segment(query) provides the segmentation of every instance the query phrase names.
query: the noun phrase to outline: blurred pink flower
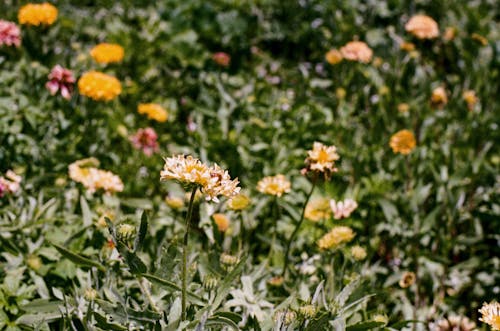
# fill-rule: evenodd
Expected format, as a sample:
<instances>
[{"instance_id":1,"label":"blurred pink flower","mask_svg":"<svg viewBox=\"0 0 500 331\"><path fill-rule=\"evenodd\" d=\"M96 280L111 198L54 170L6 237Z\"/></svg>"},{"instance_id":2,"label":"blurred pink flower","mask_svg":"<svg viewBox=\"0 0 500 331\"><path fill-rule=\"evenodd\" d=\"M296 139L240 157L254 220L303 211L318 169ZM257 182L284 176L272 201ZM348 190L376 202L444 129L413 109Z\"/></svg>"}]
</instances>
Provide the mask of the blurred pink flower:
<instances>
[{"instance_id":1,"label":"blurred pink flower","mask_svg":"<svg viewBox=\"0 0 500 331\"><path fill-rule=\"evenodd\" d=\"M349 217L352 212L358 207L358 205L355 200L350 199L346 199L343 201L336 201L332 199L330 202L330 206L334 214L334 218L337 220Z\"/></svg>"},{"instance_id":2,"label":"blurred pink flower","mask_svg":"<svg viewBox=\"0 0 500 331\"><path fill-rule=\"evenodd\" d=\"M48 76L49 80L46 84L46 87L49 91L51 95L54 95L60 90L62 97L66 99L70 99L71 93L73 90L73 86L76 81L71 70L66 69L59 65L53 67L51 72Z\"/></svg>"},{"instance_id":3,"label":"blurred pink flower","mask_svg":"<svg viewBox=\"0 0 500 331\"><path fill-rule=\"evenodd\" d=\"M4 176L0 176L0 198L4 196L5 193L15 194L20 188L20 185L22 178L11 170L8 170L5 175L5 178Z\"/></svg>"},{"instance_id":4,"label":"blurred pink flower","mask_svg":"<svg viewBox=\"0 0 500 331\"><path fill-rule=\"evenodd\" d=\"M231 59L230 55L224 52L218 52L213 54L212 59L219 65L225 67L229 66Z\"/></svg>"},{"instance_id":5,"label":"blurred pink flower","mask_svg":"<svg viewBox=\"0 0 500 331\"><path fill-rule=\"evenodd\" d=\"M20 30L18 26L15 23L3 20L0 20L0 46L3 45L11 46L14 45L14 46L19 47L21 43L21 39Z\"/></svg>"},{"instance_id":6,"label":"blurred pink flower","mask_svg":"<svg viewBox=\"0 0 500 331\"><path fill-rule=\"evenodd\" d=\"M149 128L140 129L133 135L129 138L132 144L136 149L141 149L147 156L151 156L154 152L158 151L158 145L157 138L158 138L157 134L153 128L147 127Z\"/></svg>"}]
</instances>

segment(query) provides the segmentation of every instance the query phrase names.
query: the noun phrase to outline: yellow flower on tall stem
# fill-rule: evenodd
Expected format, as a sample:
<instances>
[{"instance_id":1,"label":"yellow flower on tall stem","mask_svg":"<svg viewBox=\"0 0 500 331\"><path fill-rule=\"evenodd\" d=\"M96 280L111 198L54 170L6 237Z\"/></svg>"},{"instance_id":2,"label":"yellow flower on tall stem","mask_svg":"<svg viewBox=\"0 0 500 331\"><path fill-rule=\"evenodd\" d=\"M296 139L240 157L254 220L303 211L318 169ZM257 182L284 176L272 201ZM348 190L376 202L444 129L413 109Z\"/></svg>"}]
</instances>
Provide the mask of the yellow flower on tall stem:
<instances>
[{"instance_id":1,"label":"yellow flower on tall stem","mask_svg":"<svg viewBox=\"0 0 500 331\"><path fill-rule=\"evenodd\" d=\"M399 153L405 155L409 154L416 146L416 141L414 136L412 132L408 130L401 130L391 136L389 144L392 149L394 153Z\"/></svg>"}]
</instances>

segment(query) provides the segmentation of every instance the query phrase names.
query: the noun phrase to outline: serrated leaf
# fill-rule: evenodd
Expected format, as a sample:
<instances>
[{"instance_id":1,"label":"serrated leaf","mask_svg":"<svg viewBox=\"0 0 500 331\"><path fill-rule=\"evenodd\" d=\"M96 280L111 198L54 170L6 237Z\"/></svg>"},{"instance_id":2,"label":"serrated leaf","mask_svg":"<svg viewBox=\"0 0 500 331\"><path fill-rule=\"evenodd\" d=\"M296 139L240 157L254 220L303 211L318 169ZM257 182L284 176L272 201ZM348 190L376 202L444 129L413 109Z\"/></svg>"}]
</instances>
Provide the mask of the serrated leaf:
<instances>
[{"instance_id":1,"label":"serrated leaf","mask_svg":"<svg viewBox=\"0 0 500 331\"><path fill-rule=\"evenodd\" d=\"M52 243L52 244L58 251L60 253L65 257L74 263L80 265L90 267L95 267L104 272L106 271L106 268L101 264L95 261L75 253L59 245Z\"/></svg>"}]
</instances>

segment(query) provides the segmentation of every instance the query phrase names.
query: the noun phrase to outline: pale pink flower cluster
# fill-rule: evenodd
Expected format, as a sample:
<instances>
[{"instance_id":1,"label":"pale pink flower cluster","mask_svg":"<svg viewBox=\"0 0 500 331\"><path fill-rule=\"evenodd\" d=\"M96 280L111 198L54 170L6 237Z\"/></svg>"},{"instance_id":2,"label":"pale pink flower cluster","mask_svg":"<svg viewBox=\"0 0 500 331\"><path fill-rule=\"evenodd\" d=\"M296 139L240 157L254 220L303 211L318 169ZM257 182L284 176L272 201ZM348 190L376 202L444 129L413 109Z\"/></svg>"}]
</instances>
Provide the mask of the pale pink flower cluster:
<instances>
[{"instance_id":1,"label":"pale pink flower cluster","mask_svg":"<svg viewBox=\"0 0 500 331\"><path fill-rule=\"evenodd\" d=\"M0 46L4 45L11 46L19 47L21 44L21 33L19 27L15 23L3 20L0 20Z\"/></svg>"},{"instance_id":2,"label":"pale pink flower cluster","mask_svg":"<svg viewBox=\"0 0 500 331\"><path fill-rule=\"evenodd\" d=\"M19 189L22 178L13 171L12 170L8 170L5 175L5 177L1 176L0 177L0 198L4 196L5 193L12 194L16 193Z\"/></svg>"},{"instance_id":3,"label":"pale pink flower cluster","mask_svg":"<svg viewBox=\"0 0 500 331\"><path fill-rule=\"evenodd\" d=\"M158 151L159 147L157 142L158 136L153 128L147 127L149 128L140 129L133 135L129 138L134 148L142 150L145 155L150 156L154 153Z\"/></svg>"},{"instance_id":4,"label":"pale pink flower cluster","mask_svg":"<svg viewBox=\"0 0 500 331\"><path fill-rule=\"evenodd\" d=\"M69 165L69 176L73 181L81 183L91 194L101 189L103 190L108 194L123 191L124 185L120 178L116 175L109 171L102 170L97 168L99 164L98 160L94 158L90 158L77 161Z\"/></svg>"},{"instance_id":5,"label":"pale pink flower cluster","mask_svg":"<svg viewBox=\"0 0 500 331\"><path fill-rule=\"evenodd\" d=\"M358 207L358 204L352 199L347 198L343 201L337 201L333 199L330 202L330 206L336 220L349 217L354 210Z\"/></svg>"},{"instance_id":6,"label":"pale pink flower cluster","mask_svg":"<svg viewBox=\"0 0 500 331\"><path fill-rule=\"evenodd\" d=\"M71 98L71 95L75 81L76 81L72 71L68 69L66 69L59 65L55 65L48 76L49 80L46 84L46 87L49 91L51 95L55 95L59 90L62 96L62 97L68 100Z\"/></svg>"}]
</instances>

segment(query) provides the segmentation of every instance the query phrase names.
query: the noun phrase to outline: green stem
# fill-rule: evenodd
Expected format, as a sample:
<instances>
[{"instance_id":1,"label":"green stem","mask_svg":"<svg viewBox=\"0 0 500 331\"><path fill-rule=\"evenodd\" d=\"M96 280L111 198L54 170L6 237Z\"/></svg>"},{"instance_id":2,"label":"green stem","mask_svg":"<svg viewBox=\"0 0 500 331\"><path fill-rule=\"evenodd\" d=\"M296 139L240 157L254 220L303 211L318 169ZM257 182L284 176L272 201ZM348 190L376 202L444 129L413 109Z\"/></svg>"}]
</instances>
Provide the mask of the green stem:
<instances>
[{"instance_id":1,"label":"green stem","mask_svg":"<svg viewBox=\"0 0 500 331\"><path fill-rule=\"evenodd\" d=\"M292 243L299 230L301 225L303 222L305 214L305 211L308 203L316 185L316 178L314 178L312 182L312 186L307 196L302 210L301 217L294 230L287 244L287 247L285 253L285 260L282 272L282 276L285 277L288 266L289 260L289 255Z\"/></svg>"},{"instance_id":2,"label":"green stem","mask_svg":"<svg viewBox=\"0 0 500 331\"><path fill-rule=\"evenodd\" d=\"M187 290L187 267L188 245L188 241L192 215L193 211L194 201L196 193L198 187L195 187L192 192L189 203L188 210L185 221L186 227L183 240L183 248L182 252L183 256L182 273L181 277L182 277L181 299L182 305L182 321L185 321L187 318L186 304Z\"/></svg>"}]
</instances>

